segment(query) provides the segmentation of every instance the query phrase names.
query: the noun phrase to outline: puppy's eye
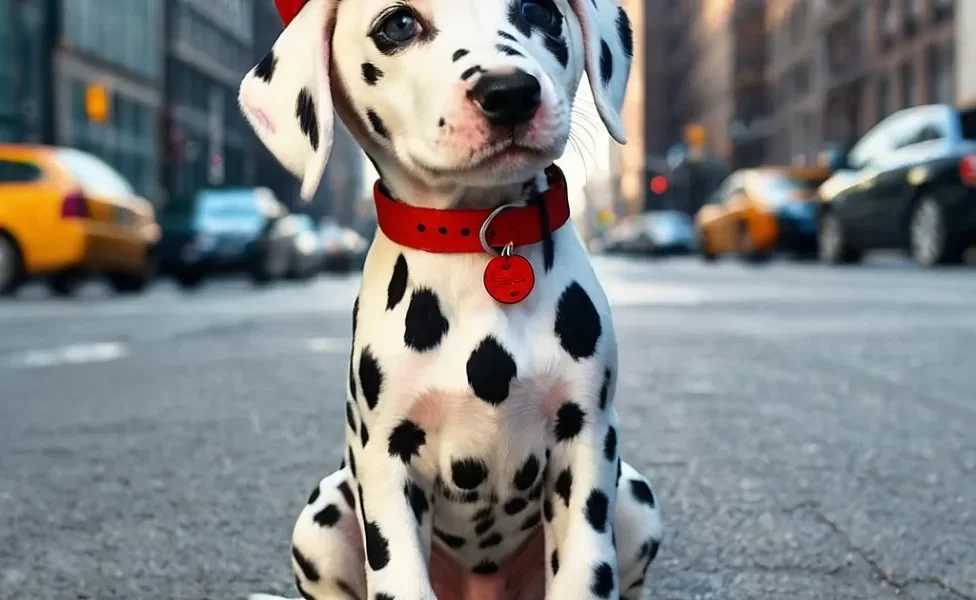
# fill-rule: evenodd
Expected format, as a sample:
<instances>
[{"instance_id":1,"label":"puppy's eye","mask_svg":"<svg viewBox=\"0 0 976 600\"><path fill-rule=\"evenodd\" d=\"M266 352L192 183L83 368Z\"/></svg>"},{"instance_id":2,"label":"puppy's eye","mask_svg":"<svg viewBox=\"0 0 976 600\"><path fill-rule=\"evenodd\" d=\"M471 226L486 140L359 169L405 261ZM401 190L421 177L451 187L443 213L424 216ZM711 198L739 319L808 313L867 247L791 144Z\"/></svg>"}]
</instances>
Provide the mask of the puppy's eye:
<instances>
[{"instance_id":1,"label":"puppy's eye","mask_svg":"<svg viewBox=\"0 0 976 600\"><path fill-rule=\"evenodd\" d=\"M522 0L521 5L521 11L523 16L528 23L545 31L545 32L555 34L559 32L561 24L561 16L551 0Z\"/></svg>"},{"instance_id":2,"label":"puppy's eye","mask_svg":"<svg viewBox=\"0 0 976 600\"><path fill-rule=\"evenodd\" d=\"M383 43L390 45L402 46L407 44L419 35L421 31L420 23L412 12L403 6L395 9L383 18L374 32L373 36L377 43Z\"/></svg>"}]
</instances>

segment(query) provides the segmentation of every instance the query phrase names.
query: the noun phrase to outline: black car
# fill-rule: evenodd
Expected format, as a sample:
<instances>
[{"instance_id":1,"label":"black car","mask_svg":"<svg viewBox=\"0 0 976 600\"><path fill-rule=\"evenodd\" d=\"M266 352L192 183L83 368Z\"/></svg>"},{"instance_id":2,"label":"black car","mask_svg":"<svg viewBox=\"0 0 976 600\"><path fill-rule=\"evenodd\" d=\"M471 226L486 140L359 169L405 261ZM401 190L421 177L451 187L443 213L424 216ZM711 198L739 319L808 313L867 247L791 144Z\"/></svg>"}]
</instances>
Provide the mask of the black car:
<instances>
[{"instance_id":1,"label":"black car","mask_svg":"<svg viewBox=\"0 0 976 600\"><path fill-rule=\"evenodd\" d=\"M285 218L286 224L286 233L290 235L291 245L290 263L287 276L291 279L298 280L306 280L318 274L324 255L323 246L312 218L304 214L293 214Z\"/></svg>"},{"instance_id":2,"label":"black car","mask_svg":"<svg viewBox=\"0 0 976 600\"><path fill-rule=\"evenodd\" d=\"M290 266L292 243L284 218L287 214L285 207L277 201L270 190L263 188L202 189L189 203L175 202L165 208L160 218L163 234L159 250L161 273L170 275L184 288L196 287L207 278L217 274L232 273L245 273L257 284L264 284L285 276Z\"/></svg>"},{"instance_id":3,"label":"black car","mask_svg":"<svg viewBox=\"0 0 976 600\"><path fill-rule=\"evenodd\" d=\"M849 151L837 153L830 161L833 174L819 189L818 247L821 260L828 263L849 263L859 261L865 251L894 249L907 250L918 263L928 266L959 261L969 247L976 243L976 110L960 111L948 105L926 105L896 112L868 131Z\"/></svg>"}]
</instances>

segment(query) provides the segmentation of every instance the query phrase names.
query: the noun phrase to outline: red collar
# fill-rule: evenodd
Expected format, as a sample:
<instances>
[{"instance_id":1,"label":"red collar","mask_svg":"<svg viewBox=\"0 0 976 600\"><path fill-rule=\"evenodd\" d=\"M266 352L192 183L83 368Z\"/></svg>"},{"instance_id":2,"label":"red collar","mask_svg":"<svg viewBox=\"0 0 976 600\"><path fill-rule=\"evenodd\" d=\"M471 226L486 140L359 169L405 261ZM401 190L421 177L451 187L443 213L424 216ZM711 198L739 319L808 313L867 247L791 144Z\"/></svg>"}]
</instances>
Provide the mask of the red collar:
<instances>
[{"instance_id":1,"label":"red collar","mask_svg":"<svg viewBox=\"0 0 976 600\"><path fill-rule=\"evenodd\" d=\"M501 207L494 210L468 209L437 209L414 207L392 199L384 193L378 180L373 191L378 226L391 241L402 246L434 253L485 253L479 233L488 220L485 238L491 248L500 249L509 244L518 247L537 243L566 223L570 216L567 188L563 173L554 165L546 170L550 188L542 192L542 205ZM547 233L541 226L548 220Z\"/></svg>"}]
</instances>

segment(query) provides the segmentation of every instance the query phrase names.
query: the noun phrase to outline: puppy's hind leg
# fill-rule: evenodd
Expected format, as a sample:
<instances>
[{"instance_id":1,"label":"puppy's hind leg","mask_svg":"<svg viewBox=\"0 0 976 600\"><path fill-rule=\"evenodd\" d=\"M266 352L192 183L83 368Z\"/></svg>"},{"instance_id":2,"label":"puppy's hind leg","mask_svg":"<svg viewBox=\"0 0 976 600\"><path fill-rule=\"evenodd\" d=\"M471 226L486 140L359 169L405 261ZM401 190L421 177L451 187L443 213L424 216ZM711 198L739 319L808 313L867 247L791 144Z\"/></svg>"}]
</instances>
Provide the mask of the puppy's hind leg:
<instances>
[{"instance_id":1,"label":"puppy's hind leg","mask_svg":"<svg viewBox=\"0 0 976 600\"><path fill-rule=\"evenodd\" d=\"M622 462L618 484L614 526L614 535L620 575L621 600L640 600L649 593L650 585L648 574L651 564L657 555L663 536L662 518L656 496L648 479L638 472L626 462Z\"/></svg>"},{"instance_id":2,"label":"puppy's hind leg","mask_svg":"<svg viewBox=\"0 0 976 600\"><path fill-rule=\"evenodd\" d=\"M293 530L291 558L298 595L307 600L366 600L365 555L355 509L355 500L347 471L343 468L326 477L313 489L308 502L301 512ZM249 596L249 600L282 600L277 596L257 594Z\"/></svg>"}]
</instances>

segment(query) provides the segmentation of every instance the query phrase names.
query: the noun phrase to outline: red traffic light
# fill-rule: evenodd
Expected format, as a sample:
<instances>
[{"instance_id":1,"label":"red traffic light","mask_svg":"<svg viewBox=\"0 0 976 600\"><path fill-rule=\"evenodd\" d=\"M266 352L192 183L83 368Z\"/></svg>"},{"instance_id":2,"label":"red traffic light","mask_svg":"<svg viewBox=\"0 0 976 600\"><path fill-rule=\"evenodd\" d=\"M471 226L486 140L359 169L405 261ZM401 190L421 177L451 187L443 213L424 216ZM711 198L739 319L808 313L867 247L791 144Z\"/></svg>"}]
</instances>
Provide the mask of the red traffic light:
<instances>
[{"instance_id":1,"label":"red traffic light","mask_svg":"<svg viewBox=\"0 0 976 600\"><path fill-rule=\"evenodd\" d=\"M669 188L669 183L666 177L662 175L658 175L651 178L649 187L651 191L656 194L661 195L667 192Z\"/></svg>"}]
</instances>

